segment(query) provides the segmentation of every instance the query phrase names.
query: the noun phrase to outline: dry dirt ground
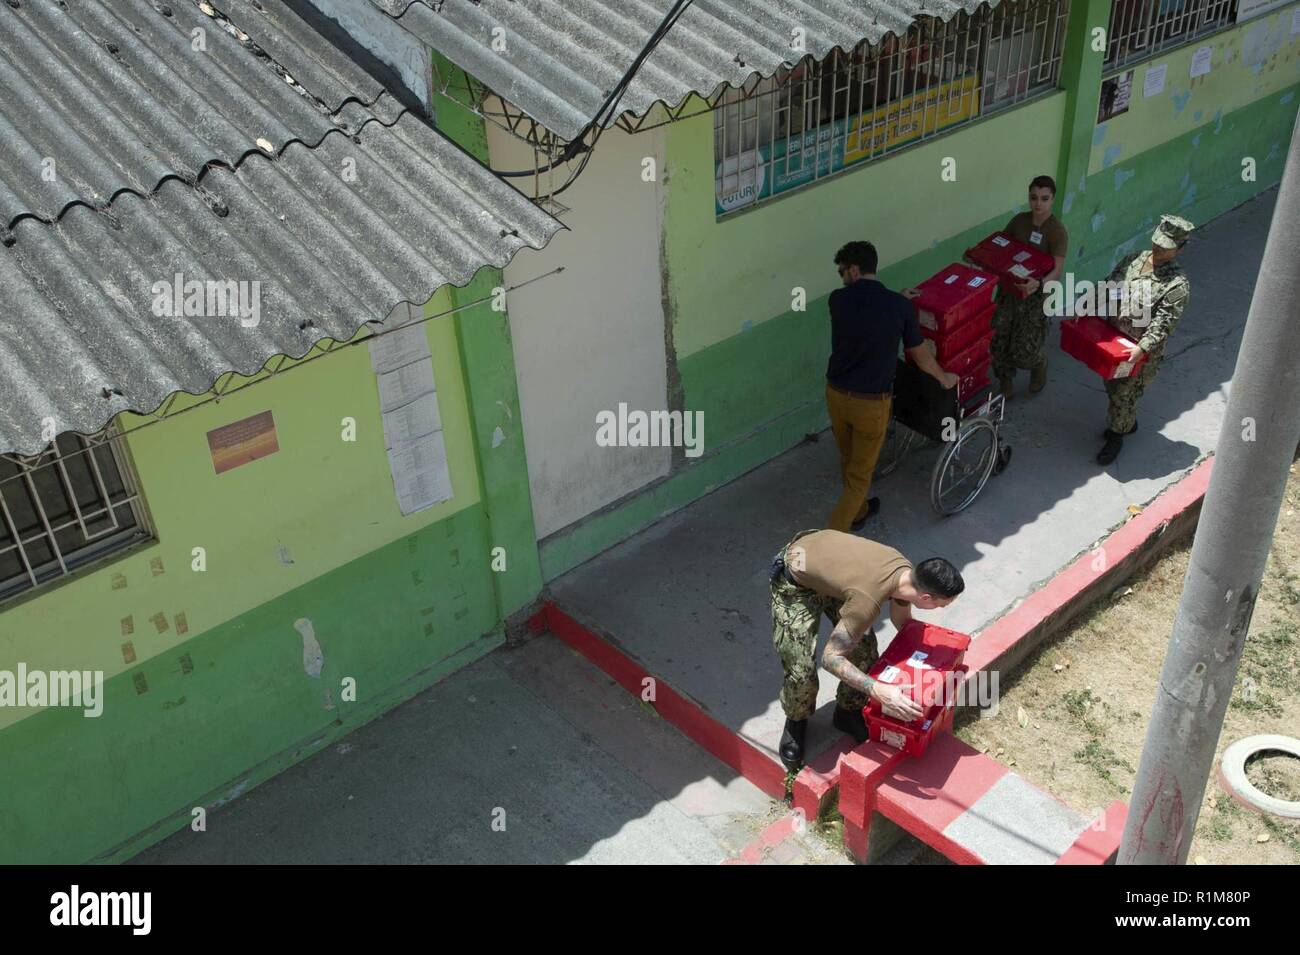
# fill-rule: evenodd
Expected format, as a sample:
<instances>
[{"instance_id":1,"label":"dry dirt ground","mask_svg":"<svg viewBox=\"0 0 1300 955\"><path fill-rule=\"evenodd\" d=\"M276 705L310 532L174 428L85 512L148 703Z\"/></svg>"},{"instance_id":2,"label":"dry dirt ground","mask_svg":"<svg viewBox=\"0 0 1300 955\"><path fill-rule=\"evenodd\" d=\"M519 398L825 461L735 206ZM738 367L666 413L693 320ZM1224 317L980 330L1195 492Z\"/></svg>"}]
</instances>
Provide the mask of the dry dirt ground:
<instances>
[{"instance_id":1,"label":"dry dirt ground","mask_svg":"<svg viewBox=\"0 0 1300 955\"><path fill-rule=\"evenodd\" d=\"M1078 810L1094 814L1117 798L1129 799L1191 548L1190 537L1028 660L1018 673L1002 682L999 710L993 718L967 720L957 734ZM1219 785L1216 761L1228 744L1253 734L1300 735L1300 464L1294 464L1287 487L1236 684L1216 753L1215 770L1206 788L1189 860L1198 864L1237 863L1300 864L1300 821L1259 814L1234 802ZM1300 760L1276 754L1257 759L1246 768L1252 784L1282 799L1300 800Z\"/></svg>"}]
</instances>

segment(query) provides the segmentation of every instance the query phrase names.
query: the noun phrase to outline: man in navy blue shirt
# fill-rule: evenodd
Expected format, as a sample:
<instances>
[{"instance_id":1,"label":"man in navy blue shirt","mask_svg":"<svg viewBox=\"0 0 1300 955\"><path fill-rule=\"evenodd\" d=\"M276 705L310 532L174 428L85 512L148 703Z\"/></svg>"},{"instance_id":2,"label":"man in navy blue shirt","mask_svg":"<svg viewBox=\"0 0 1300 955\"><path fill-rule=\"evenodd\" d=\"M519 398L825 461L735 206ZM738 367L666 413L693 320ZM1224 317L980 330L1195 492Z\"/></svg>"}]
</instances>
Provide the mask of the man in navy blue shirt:
<instances>
[{"instance_id":1,"label":"man in navy blue shirt","mask_svg":"<svg viewBox=\"0 0 1300 955\"><path fill-rule=\"evenodd\" d=\"M938 380L946 388L956 388L958 376L940 369L932 351L925 346L914 307L906 297L885 287L876 277L878 255L871 242L855 241L842 246L833 259L845 286L828 296L832 330L832 350L827 369L827 405L840 457L843 492L826 528L842 531L858 530L879 508L879 498L868 498L872 478L890 419L893 385L900 342L918 367Z\"/></svg>"}]
</instances>

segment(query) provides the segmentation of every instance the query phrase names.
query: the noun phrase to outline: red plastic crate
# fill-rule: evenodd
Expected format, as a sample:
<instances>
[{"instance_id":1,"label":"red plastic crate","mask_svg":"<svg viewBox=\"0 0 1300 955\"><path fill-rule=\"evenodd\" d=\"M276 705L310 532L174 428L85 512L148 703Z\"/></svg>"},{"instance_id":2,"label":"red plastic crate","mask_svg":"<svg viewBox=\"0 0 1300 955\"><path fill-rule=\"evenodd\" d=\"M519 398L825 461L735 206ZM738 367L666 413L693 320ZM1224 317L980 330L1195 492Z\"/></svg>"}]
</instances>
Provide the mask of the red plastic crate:
<instances>
[{"instance_id":1,"label":"red plastic crate","mask_svg":"<svg viewBox=\"0 0 1300 955\"><path fill-rule=\"evenodd\" d=\"M1031 277L1040 278L1055 267L1054 257L1003 232L996 232L964 252L965 258L981 267L999 275L1001 287L1008 293L1018 298L1026 297L1018 285Z\"/></svg>"},{"instance_id":2,"label":"red plastic crate","mask_svg":"<svg viewBox=\"0 0 1300 955\"><path fill-rule=\"evenodd\" d=\"M979 392L990 385L991 354L981 362L962 374L958 386L958 392L961 402L965 405Z\"/></svg>"},{"instance_id":3,"label":"red plastic crate","mask_svg":"<svg viewBox=\"0 0 1300 955\"><path fill-rule=\"evenodd\" d=\"M925 709L921 718L905 723L884 715L880 704L872 699L862 712L872 739L919 756L936 733L951 728L955 700L951 692L966 669L963 660L971 639L968 635L919 621L914 620L907 623L868 672L870 676L886 684L911 684L911 697Z\"/></svg>"},{"instance_id":4,"label":"red plastic crate","mask_svg":"<svg viewBox=\"0 0 1300 955\"><path fill-rule=\"evenodd\" d=\"M1082 362L1105 379L1113 379L1127 377L1137 372L1145 363L1147 357L1144 353L1135 363L1127 360L1127 345L1133 344L1132 340L1102 318L1091 316L1083 316L1061 322L1061 349Z\"/></svg>"},{"instance_id":5,"label":"red plastic crate","mask_svg":"<svg viewBox=\"0 0 1300 955\"><path fill-rule=\"evenodd\" d=\"M968 319L982 312L992 301L998 278L995 274L954 262L917 286L919 294L912 301L922 328L945 335Z\"/></svg>"},{"instance_id":6,"label":"red plastic crate","mask_svg":"<svg viewBox=\"0 0 1300 955\"><path fill-rule=\"evenodd\" d=\"M992 319L998 306L995 301L990 304L963 323L945 333L922 327L922 334L935 344L936 358L941 365L964 351L990 331L992 327Z\"/></svg>"},{"instance_id":7,"label":"red plastic crate","mask_svg":"<svg viewBox=\"0 0 1300 955\"><path fill-rule=\"evenodd\" d=\"M960 376L976 368L980 363L988 360L990 356L990 349L993 332L991 329L963 351L950 359L946 363L940 362L943 368Z\"/></svg>"}]
</instances>

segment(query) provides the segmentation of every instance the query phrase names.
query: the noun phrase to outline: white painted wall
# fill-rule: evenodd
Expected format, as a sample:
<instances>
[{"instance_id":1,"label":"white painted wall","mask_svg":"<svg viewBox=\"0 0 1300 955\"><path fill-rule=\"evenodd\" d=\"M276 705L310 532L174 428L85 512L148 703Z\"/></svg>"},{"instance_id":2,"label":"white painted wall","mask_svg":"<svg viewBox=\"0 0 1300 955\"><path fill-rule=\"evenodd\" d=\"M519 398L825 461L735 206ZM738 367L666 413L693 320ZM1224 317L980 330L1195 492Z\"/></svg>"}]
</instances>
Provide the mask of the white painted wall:
<instances>
[{"instance_id":1,"label":"white painted wall","mask_svg":"<svg viewBox=\"0 0 1300 955\"><path fill-rule=\"evenodd\" d=\"M403 82L427 109L430 99L431 56L427 47L367 0L307 0L311 5L337 23L359 44L381 61L396 70Z\"/></svg>"},{"instance_id":2,"label":"white painted wall","mask_svg":"<svg viewBox=\"0 0 1300 955\"><path fill-rule=\"evenodd\" d=\"M560 216L571 231L558 233L545 250L521 254L505 269L506 287L564 265L565 271L510 294L507 302L520 395L533 508L538 537L544 537L668 473L672 456L670 447L608 448L596 446L596 416L601 409L616 412L621 401L631 410L667 410L666 350L659 256L663 155L661 130L630 135L613 128L602 135L580 179L557 199L572 210ZM487 125L491 166L502 171L534 167L533 151L490 121ZM642 159L656 157L656 182L641 181ZM531 189L531 180L519 180L521 189Z\"/></svg>"}]
</instances>

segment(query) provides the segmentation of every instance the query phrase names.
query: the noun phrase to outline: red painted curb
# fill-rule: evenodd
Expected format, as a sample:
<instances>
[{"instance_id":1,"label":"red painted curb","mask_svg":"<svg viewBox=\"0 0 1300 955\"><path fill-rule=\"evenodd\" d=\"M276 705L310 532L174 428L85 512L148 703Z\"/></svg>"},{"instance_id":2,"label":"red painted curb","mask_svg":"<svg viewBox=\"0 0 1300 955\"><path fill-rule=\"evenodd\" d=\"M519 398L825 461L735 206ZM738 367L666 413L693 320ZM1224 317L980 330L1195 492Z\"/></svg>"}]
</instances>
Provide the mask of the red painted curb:
<instances>
[{"instance_id":1,"label":"red painted curb","mask_svg":"<svg viewBox=\"0 0 1300 955\"><path fill-rule=\"evenodd\" d=\"M774 847L802 828L805 823L798 815L791 813L772 823L763 830L758 838L745 847L737 857L725 860L720 864L729 865L752 865L761 862L766 850Z\"/></svg>"},{"instance_id":2,"label":"red painted curb","mask_svg":"<svg viewBox=\"0 0 1300 955\"><path fill-rule=\"evenodd\" d=\"M1084 554L1057 574L1044 586L1030 595L1018 606L976 634L967 653L966 662L970 669L969 679L975 672L986 668L1022 639L1090 586L1110 568L1127 558L1174 519L1203 498L1209 483L1213 459L1212 455L1178 482L1163 491L1149 506L1106 537L1097 548ZM1094 568L1097 549L1103 553L1104 561L1101 571Z\"/></svg>"},{"instance_id":3,"label":"red painted curb","mask_svg":"<svg viewBox=\"0 0 1300 955\"><path fill-rule=\"evenodd\" d=\"M1057 861L1056 865L1091 865L1108 864L1116 858L1126 820L1127 806L1123 800L1115 800L1104 812L1100 818L1100 826L1091 825Z\"/></svg>"},{"instance_id":4,"label":"red painted curb","mask_svg":"<svg viewBox=\"0 0 1300 955\"><path fill-rule=\"evenodd\" d=\"M588 659L631 693L641 698L649 680L653 681L654 701L648 701L659 715L675 726L687 736L773 798L785 799L785 772L781 764L742 738L703 710L698 704L674 690L669 684L653 675L609 642L580 624L549 600L543 604L546 626L558 637Z\"/></svg>"}]
</instances>

